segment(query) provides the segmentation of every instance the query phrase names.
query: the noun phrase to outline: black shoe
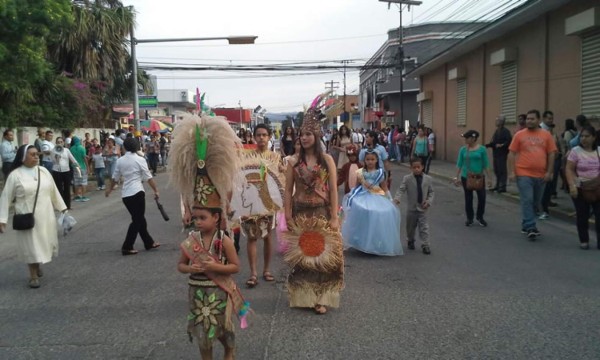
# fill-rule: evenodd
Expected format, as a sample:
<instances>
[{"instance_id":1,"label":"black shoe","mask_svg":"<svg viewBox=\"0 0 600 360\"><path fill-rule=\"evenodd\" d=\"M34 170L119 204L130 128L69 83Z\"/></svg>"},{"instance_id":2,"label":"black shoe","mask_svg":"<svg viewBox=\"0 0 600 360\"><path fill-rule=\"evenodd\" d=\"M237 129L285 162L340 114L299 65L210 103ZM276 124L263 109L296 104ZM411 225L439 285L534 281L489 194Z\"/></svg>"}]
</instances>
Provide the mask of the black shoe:
<instances>
[{"instance_id":1,"label":"black shoe","mask_svg":"<svg viewBox=\"0 0 600 360\"><path fill-rule=\"evenodd\" d=\"M427 245L422 245L422 250L423 254L430 255L431 253L430 247Z\"/></svg>"},{"instance_id":2,"label":"black shoe","mask_svg":"<svg viewBox=\"0 0 600 360\"><path fill-rule=\"evenodd\" d=\"M473 220L468 220L465 222L465 226L467 227L471 227L469 226L473 225Z\"/></svg>"},{"instance_id":3,"label":"black shoe","mask_svg":"<svg viewBox=\"0 0 600 360\"><path fill-rule=\"evenodd\" d=\"M490 191L498 191L499 190L498 186L495 187L490 189Z\"/></svg>"},{"instance_id":4,"label":"black shoe","mask_svg":"<svg viewBox=\"0 0 600 360\"><path fill-rule=\"evenodd\" d=\"M486 221L482 218L478 218L480 219L477 219L478 224L483 227L487 227L488 225Z\"/></svg>"},{"instance_id":5,"label":"black shoe","mask_svg":"<svg viewBox=\"0 0 600 360\"><path fill-rule=\"evenodd\" d=\"M409 250L415 250L415 248L414 241L408 241L408 245L407 246Z\"/></svg>"},{"instance_id":6,"label":"black shoe","mask_svg":"<svg viewBox=\"0 0 600 360\"><path fill-rule=\"evenodd\" d=\"M498 194L502 193L506 193L507 192L506 189L498 189L497 192Z\"/></svg>"},{"instance_id":7,"label":"black shoe","mask_svg":"<svg viewBox=\"0 0 600 360\"><path fill-rule=\"evenodd\" d=\"M540 236L541 235L540 231L536 228L534 228L532 229L533 233L537 236Z\"/></svg>"},{"instance_id":8,"label":"black shoe","mask_svg":"<svg viewBox=\"0 0 600 360\"><path fill-rule=\"evenodd\" d=\"M535 230L531 229L527 231L527 238L531 241L535 241L538 235Z\"/></svg>"},{"instance_id":9,"label":"black shoe","mask_svg":"<svg viewBox=\"0 0 600 360\"><path fill-rule=\"evenodd\" d=\"M548 205L550 207L557 207L558 205L557 203L550 201Z\"/></svg>"},{"instance_id":10,"label":"black shoe","mask_svg":"<svg viewBox=\"0 0 600 360\"><path fill-rule=\"evenodd\" d=\"M522 234L526 234L529 232L524 228L522 228L521 231Z\"/></svg>"}]
</instances>

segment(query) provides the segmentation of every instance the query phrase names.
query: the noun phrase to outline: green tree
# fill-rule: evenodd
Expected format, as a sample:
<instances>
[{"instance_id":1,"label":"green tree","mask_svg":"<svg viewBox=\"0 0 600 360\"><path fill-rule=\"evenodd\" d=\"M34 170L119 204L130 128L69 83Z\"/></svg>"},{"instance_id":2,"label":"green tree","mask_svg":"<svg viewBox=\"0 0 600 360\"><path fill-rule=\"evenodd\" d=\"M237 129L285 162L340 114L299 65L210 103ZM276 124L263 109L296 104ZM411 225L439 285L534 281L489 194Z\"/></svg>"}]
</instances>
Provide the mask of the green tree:
<instances>
[{"instance_id":1,"label":"green tree","mask_svg":"<svg viewBox=\"0 0 600 360\"><path fill-rule=\"evenodd\" d=\"M56 87L53 66L46 60L47 44L60 36L62 31L72 23L71 2L67 0L44 1L38 0L0 0L0 58L0 125L13 127L18 124L33 124L40 122L45 108L49 104L42 104L43 99L38 96L41 89L51 89Z\"/></svg>"},{"instance_id":2,"label":"green tree","mask_svg":"<svg viewBox=\"0 0 600 360\"><path fill-rule=\"evenodd\" d=\"M129 43L128 39L135 16L131 8L123 6L120 1L98 0L94 1L77 1L72 8L74 21L69 30L64 32L57 42L51 44L49 50L50 58L54 60L58 71L71 76L79 86L78 91L87 89L87 93L77 95L91 100L95 99L100 101L104 106L94 106L90 104L81 109L88 124L99 126L106 120L110 119L112 104L123 101L129 94L132 87L131 81L131 57L129 53Z\"/></svg>"}]
</instances>

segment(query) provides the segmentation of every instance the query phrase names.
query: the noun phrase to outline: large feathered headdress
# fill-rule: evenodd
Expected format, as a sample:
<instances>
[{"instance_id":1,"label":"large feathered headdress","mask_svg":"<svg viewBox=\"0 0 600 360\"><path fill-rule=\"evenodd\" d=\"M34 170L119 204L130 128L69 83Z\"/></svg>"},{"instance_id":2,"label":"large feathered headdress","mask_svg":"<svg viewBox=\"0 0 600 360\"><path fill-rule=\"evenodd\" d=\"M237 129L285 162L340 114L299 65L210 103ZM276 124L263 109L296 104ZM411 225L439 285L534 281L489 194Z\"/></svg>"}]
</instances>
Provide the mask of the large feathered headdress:
<instances>
[{"instance_id":1,"label":"large feathered headdress","mask_svg":"<svg viewBox=\"0 0 600 360\"><path fill-rule=\"evenodd\" d=\"M238 173L239 165L237 150L241 145L240 140L237 136L224 117L199 116L189 114L178 122L173 132L173 140L169 156L169 164L171 168L170 181L180 192L185 199L195 206L227 209L227 196L232 192L234 180Z\"/></svg>"},{"instance_id":2,"label":"large feathered headdress","mask_svg":"<svg viewBox=\"0 0 600 360\"><path fill-rule=\"evenodd\" d=\"M327 118L331 119L339 115L343 109L343 103L337 99L329 96L333 92L329 91L319 95L314 99L309 108L305 111L302 126L300 127L300 131L308 131L313 133L320 138L321 132L321 120Z\"/></svg>"}]
</instances>

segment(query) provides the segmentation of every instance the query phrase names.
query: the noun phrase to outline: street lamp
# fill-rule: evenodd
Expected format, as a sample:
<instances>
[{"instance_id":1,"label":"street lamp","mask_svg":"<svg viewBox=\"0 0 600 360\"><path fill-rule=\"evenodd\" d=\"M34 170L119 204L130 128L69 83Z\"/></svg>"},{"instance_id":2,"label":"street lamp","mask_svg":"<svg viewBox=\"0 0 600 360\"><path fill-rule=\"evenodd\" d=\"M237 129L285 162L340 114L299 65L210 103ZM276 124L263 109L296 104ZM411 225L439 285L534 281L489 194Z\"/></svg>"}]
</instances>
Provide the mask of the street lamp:
<instances>
[{"instance_id":1,"label":"street lamp","mask_svg":"<svg viewBox=\"0 0 600 360\"><path fill-rule=\"evenodd\" d=\"M238 104L240 108L240 130L243 126L243 115L242 113L243 109L241 104L241 100L239 100Z\"/></svg>"},{"instance_id":2,"label":"street lamp","mask_svg":"<svg viewBox=\"0 0 600 360\"><path fill-rule=\"evenodd\" d=\"M139 107L137 76L137 70L136 45L143 43L176 42L189 41L202 41L223 40L227 40L230 45L236 45L253 44L257 38L257 36L238 36L216 37L186 38L155 39L137 39L134 35L134 28L133 23L130 30L131 44L132 70L133 84L133 107L136 129L140 130Z\"/></svg>"},{"instance_id":3,"label":"street lamp","mask_svg":"<svg viewBox=\"0 0 600 360\"><path fill-rule=\"evenodd\" d=\"M400 98L400 120L399 125L402 125L403 121L404 121L403 116L403 77L404 61L403 38L402 13L402 6L405 5L412 6L410 5L416 6L421 5L423 1L409 0L379 0L380 2L384 2L388 3L388 9L392 3L396 3L399 7L399 18L400 22L398 30L398 64L400 87L399 100Z\"/></svg>"}]
</instances>

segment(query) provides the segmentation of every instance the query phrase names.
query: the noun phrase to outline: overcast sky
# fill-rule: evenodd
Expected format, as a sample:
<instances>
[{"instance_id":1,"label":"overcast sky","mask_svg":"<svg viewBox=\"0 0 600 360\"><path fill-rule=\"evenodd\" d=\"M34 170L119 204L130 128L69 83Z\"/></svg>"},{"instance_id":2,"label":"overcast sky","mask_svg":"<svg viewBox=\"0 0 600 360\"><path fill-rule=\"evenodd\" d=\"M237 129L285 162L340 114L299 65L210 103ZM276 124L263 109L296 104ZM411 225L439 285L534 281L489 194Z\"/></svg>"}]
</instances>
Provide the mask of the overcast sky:
<instances>
[{"instance_id":1,"label":"overcast sky","mask_svg":"<svg viewBox=\"0 0 600 360\"><path fill-rule=\"evenodd\" d=\"M388 30L399 26L398 8L394 3L388 11L388 4L373 0L313 0L293 1L257 0L253 1L233 0L210 1L190 0L171 0L158 2L146 0L123 0L124 5L133 5L137 13L136 39L172 38L189 38L240 35L258 35L256 45L229 45L224 40L216 41L138 44L137 59L142 67L145 63L163 63L217 65L251 65L330 60L356 60L359 65L372 56L386 40ZM210 106L237 107L239 100L244 108L253 108L259 105L271 112L299 111L319 93L325 90L325 81L339 82L338 94L343 94L343 73L339 71L323 74L308 74L296 76L285 76L280 72L261 73L197 71L165 71L151 70L151 74L157 75L159 89L188 89L194 91L196 87L206 94ZM404 12L403 25L433 21L474 19L504 2L507 8L524 2L524 0L501 1L495 0L424 0L423 4ZM347 94L358 94L359 72L347 72Z\"/></svg>"}]
</instances>

